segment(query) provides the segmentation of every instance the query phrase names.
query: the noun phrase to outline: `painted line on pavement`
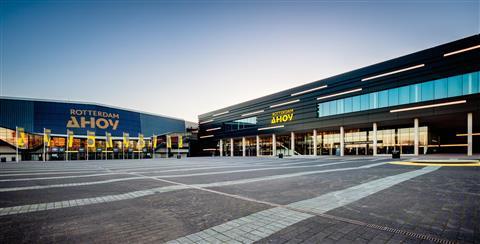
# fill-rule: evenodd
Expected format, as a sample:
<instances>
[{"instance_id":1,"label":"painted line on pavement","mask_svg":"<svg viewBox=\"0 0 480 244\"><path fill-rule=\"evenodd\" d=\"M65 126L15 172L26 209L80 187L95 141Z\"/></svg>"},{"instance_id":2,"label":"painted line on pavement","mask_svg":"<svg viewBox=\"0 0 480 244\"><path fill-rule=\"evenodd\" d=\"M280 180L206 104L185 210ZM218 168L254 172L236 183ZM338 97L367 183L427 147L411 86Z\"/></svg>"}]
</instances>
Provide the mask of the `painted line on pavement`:
<instances>
[{"instance_id":1,"label":"painted line on pavement","mask_svg":"<svg viewBox=\"0 0 480 244\"><path fill-rule=\"evenodd\" d=\"M252 243L265 238L287 227L307 219L354 202L408 180L437 170L439 167L429 167L379 179L368 182L345 189L328 193L318 197L289 204L285 206L281 206L265 210L206 229L169 242L170 244L199 242L214 243L231 243L235 242L248 243Z\"/></svg>"},{"instance_id":2,"label":"painted line on pavement","mask_svg":"<svg viewBox=\"0 0 480 244\"><path fill-rule=\"evenodd\" d=\"M43 189L53 188L70 187L89 185L102 184L125 181L140 179L155 179L174 178L178 175L158 176L146 176L141 174L135 173L129 173L132 175L136 175L136 177L123 178L117 179L106 180L89 182L71 183L61 184L47 185L37 186L13 187L9 188L0 188L0 192ZM199 186L204 187L212 187L225 186L235 184L240 184L251 183L259 181L280 179L293 177L327 172L338 171L344 169L352 170L360 167L339 168L328 170L312 171L293 173L276 175L256 178L236 180L230 181L210 183L202 184L198 184ZM349 163L347 162L336 162L338 163L321 164L325 166L338 164ZM370 165L359 166L362 167L372 165L371 168L380 164L368 164ZM209 172L208 174L216 174L219 172ZM181 176L186 178L186 175ZM226 171L229 173L232 171ZM206 173L201 175L207 175ZM195 176L193 173L191 176Z\"/></svg>"},{"instance_id":3,"label":"painted line on pavement","mask_svg":"<svg viewBox=\"0 0 480 244\"><path fill-rule=\"evenodd\" d=\"M276 175L272 176L238 180L230 181L218 182L203 184L196 184L188 185L181 183L175 183L178 185L154 188L140 191L128 192L123 194L103 196L90 198L70 200L36 204L24 205L0 208L0 216L41 211L52 209L57 209L67 207L73 207L83 205L88 205L105 202L105 201L98 202L98 199L106 198L108 202L132 199L164 192L164 188L171 192L172 186L174 190L214 187L235 185L271 180L307 175L332 172L370 168L386 164L384 163L379 163L368 165L370 167L363 166L348 168L334 169L318 171L314 171L281 175ZM153 177L137 174L130 174L139 177L144 177L166 182L172 182L157 177ZM53 203L54 208L47 208L47 204L50 207ZM67 206L63 202L70 202ZM207 191L215 191L209 189Z\"/></svg>"}]
</instances>

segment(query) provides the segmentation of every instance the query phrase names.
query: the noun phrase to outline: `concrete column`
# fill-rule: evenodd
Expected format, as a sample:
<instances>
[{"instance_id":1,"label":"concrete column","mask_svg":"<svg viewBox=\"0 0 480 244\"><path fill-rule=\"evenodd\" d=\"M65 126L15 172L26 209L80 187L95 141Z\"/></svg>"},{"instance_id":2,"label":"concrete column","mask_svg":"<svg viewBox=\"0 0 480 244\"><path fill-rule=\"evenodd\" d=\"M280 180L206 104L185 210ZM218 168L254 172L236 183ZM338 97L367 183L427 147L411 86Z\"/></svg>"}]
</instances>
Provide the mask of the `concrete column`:
<instances>
[{"instance_id":1,"label":"concrete column","mask_svg":"<svg viewBox=\"0 0 480 244\"><path fill-rule=\"evenodd\" d=\"M223 139L220 139L219 143L220 151L219 149L220 153L220 157L224 156L223 155Z\"/></svg>"},{"instance_id":2,"label":"concrete column","mask_svg":"<svg viewBox=\"0 0 480 244\"><path fill-rule=\"evenodd\" d=\"M260 138L257 134L256 139L256 156L258 157L260 154Z\"/></svg>"},{"instance_id":3,"label":"concrete column","mask_svg":"<svg viewBox=\"0 0 480 244\"><path fill-rule=\"evenodd\" d=\"M376 156L377 156L377 149L378 145L377 144L378 140L377 133L377 123L373 123L373 155Z\"/></svg>"},{"instance_id":4,"label":"concrete column","mask_svg":"<svg viewBox=\"0 0 480 244\"><path fill-rule=\"evenodd\" d=\"M276 156L276 135L274 134L272 134L272 153L273 155L271 156Z\"/></svg>"},{"instance_id":5,"label":"concrete column","mask_svg":"<svg viewBox=\"0 0 480 244\"><path fill-rule=\"evenodd\" d=\"M242 156L245 157L246 155L246 138L244 137L242 137Z\"/></svg>"},{"instance_id":6,"label":"concrete column","mask_svg":"<svg viewBox=\"0 0 480 244\"><path fill-rule=\"evenodd\" d=\"M417 156L419 155L419 120L420 119L416 118L414 120L414 155Z\"/></svg>"},{"instance_id":7,"label":"concrete column","mask_svg":"<svg viewBox=\"0 0 480 244\"><path fill-rule=\"evenodd\" d=\"M230 156L233 157L234 155L234 143L233 145L234 141L232 137L230 140Z\"/></svg>"},{"instance_id":8,"label":"concrete column","mask_svg":"<svg viewBox=\"0 0 480 244\"><path fill-rule=\"evenodd\" d=\"M340 128L340 156L344 156L344 128L342 125Z\"/></svg>"},{"instance_id":9,"label":"concrete column","mask_svg":"<svg viewBox=\"0 0 480 244\"><path fill-rule=\"evenodd\" d=\"M313 155L316 156L317 156L317 130L313 130Z\"/></svg>"},{"instance_id":10,"label":"concrete column","mask_svg":"<svg viewBox=\"0 0 480 244\"><path fill-rule=\"evenodd\" d=\"M473 140L472 136L473 132L473 115L472 113L468 113L467 116L467 146L468 144L467 154L468 156L472 156L473 152Z\"/></svg>"},{"instance_id":11,"label":"concrete column","mask_svg":"<svg viewBox=\"0 0 480 244\"><path fill-rule=\"evenodd\" d=\"M294 156L295 146L295 133L293 132L291 132L291 150L290 155L293 156Z\"/></svg>"}]
</instances>

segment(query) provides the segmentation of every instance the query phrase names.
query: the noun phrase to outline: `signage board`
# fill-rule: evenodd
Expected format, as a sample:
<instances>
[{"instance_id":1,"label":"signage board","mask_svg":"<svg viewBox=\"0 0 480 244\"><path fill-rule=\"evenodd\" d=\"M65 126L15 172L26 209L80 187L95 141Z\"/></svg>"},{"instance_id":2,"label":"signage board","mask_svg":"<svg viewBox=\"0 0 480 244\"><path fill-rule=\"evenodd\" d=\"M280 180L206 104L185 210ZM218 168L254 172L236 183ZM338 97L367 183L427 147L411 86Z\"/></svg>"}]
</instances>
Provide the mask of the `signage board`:
<instances>
[{"instance_id":1,"label":"signage board","mask_svg":"<svg viewBox=\"0 0 480 244\"><path fill-rule=\"evenodd\" d=\"M287 109L285 110L277 111L272 113L271 124L278 124L292 121L294 118L294 110L292 109Z\"/></svg>"}]
</instances>

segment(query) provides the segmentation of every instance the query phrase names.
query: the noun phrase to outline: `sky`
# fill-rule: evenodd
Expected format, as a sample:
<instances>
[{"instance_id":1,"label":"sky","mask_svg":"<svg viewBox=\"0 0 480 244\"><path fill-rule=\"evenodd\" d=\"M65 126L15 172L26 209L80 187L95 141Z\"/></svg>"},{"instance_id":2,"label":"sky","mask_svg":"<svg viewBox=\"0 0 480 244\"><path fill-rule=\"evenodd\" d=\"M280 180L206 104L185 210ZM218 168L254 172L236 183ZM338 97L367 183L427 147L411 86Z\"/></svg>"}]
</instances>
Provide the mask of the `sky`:
<instances>
[{"instance_id":1,"label":"sky","mask_svg":"<svg viewBox=\"0 0 480 244\"><path fill-rule=\"evenodd\" d=\"M175 1L12 1L0 0L0 95L8 96L92 102L122 107L197 121L200 114L318 80L476 34L480 33L480 0L424 1L393 0L345 1Z\"/></svg>"}]
</instances>

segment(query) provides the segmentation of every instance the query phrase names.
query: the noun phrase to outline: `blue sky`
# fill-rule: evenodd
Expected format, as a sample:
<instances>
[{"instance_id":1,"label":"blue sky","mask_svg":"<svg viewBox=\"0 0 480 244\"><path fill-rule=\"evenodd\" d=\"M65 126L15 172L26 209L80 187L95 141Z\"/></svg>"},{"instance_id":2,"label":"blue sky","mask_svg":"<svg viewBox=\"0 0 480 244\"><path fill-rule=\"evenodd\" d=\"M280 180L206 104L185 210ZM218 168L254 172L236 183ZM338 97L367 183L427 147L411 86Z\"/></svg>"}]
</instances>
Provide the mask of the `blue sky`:
<instances>
[{"instance_id":1,"label":"blue sky","mask_svg":"<svg viewBox=\"0 0 480 244\"><path fill-rule=\"evenodd\" d=\"M196 121L199 114L355 69L479 33L480 29L480 1L377 1L364 1L94 1L4 1L0 3L1 31L1 92L5 96L13 96L96 102L173 116Z\"/></svg>"}]
</instances>

